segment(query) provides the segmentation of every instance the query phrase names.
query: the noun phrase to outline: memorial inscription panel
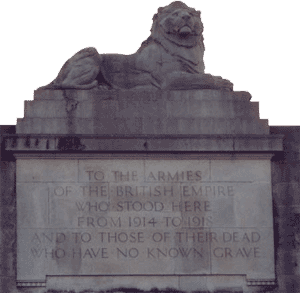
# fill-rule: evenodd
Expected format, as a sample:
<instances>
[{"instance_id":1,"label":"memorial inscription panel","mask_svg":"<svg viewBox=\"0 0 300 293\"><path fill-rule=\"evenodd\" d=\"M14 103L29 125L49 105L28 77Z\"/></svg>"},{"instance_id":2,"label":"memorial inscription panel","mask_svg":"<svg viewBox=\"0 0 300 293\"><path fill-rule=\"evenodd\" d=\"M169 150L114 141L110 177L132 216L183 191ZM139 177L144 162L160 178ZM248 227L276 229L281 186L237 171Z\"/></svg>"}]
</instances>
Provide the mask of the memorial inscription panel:
<instances>
[{"instance_id":1,"label":"memorial inscription panel","mask_svg":"<svg viewBox=\"0 0 300 293\"><path fill-rule=\"evenodd\" d=\"M211 275L215 274L232 275L245 275L249 279L269 280L274 278L273 227L270 164L270 158L241 158L237 159L191 156L183 159L161 155L150 157L136 155L131 157L109 157L61 159L33 158L17 158L18 251L18 281L44 281L47 275Z\"/></svg>"}]
</instances>

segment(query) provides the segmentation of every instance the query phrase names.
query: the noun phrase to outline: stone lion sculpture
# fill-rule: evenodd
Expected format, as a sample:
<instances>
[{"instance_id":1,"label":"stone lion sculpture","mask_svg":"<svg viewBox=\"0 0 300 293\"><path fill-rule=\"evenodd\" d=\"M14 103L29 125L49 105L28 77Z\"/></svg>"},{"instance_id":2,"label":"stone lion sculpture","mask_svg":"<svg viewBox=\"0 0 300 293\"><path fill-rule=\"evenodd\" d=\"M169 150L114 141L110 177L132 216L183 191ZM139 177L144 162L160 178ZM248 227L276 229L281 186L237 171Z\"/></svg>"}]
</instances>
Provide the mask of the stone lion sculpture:
<instances>
[{"instance_id":1,"label":"stone lion sculpture","mask_svg":"<svg viewBox=\"0 0 300 293\"><path fill-rule=\"evenodd\" d=\"M167 6L158 9L158 13L154 15L150 38L144 41L137 52L131 55L111 54L99 54L95 48L86 48L78 52L65 63L59 73L56 79L48 85L41 88L56 89L91 89L95 88L104 89L122 89L143 88L172 89L220 89L233 91L233 84L229 81L218 76L214 76L204 73L204 66L203 57L204 53L203 32L203 25L200 18L200 12L179 1L176 1Z\"/></svg>"}]
</instances>

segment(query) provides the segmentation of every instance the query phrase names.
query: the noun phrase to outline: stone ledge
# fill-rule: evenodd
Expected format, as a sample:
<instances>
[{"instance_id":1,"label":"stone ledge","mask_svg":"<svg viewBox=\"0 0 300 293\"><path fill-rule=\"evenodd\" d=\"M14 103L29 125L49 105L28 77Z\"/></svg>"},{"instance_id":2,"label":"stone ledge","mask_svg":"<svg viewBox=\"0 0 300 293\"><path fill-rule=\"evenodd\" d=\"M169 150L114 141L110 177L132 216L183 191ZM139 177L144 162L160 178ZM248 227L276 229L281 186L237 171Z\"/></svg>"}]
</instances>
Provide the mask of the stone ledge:
<instances>
[{"instance_id":1,"label":"stone ledge","mask_svg":"<svg viewBox=\"0 0 300 293\"><path fill-rule=\"evenodd\" d=\"M227 118L193 118L171 117L160 117L154 116L143 117L121 118L78 118L74 117L69 119L65 118L55 118L27 117L17 120L16 132L21 135L28 134L54 134L58 135L71 134L85 135L85 133L94 134L98 136L105 135L126 135L130 136L143 134L144 135L211 135L253 135L251 134L265 135L269 134L268 120L262 119L258 120L247 117Z\"/></svg>"},{"instance_id":2,"label":"stone ledge","mask_svg":"<svg viewBox=\"0 0 300 293\"><path fill-rule=\"evenodd\" d=\"M251 101L251 94L244 91L233 91L233 92L221 90L207 89L181 90L164 90L144 89L100 90L99 89L87 90L65 89L66 90L44 89L39 89L34 91L34 100L62 100L66 97L80 101L84 101L93 98L104 100L116 100L120 99L135 100L139 100L143 99L148 100L157 100L162 98L162 95L169 100L180 100L191 96L199 99L224 100L228 100Z\"/></svg>"},{"instance_id":3,"label":"stone ledge","mask_svg":"<svg viewBox=\"0 0 300 293\"><path fill-rule=\"evenodd\" d=\"M87 135L27 135L4 135L3 139L5 150L17 152L20 151L33 151L60 152L67 151L76 152L123 151L164 152L162 151L173 152L183 151L196 152L267 152L272 152L283 151L282 135L173 135L137 135L133 136L123 135L103 135L99 136Z\"/></svg>"},{"instance_id":4,"label":"stone ledge","mask_svg":"<svg viewBox=\"0 0 300 293\"><path fill-rule=\"evenodd\" d=\"M248 279L247 281L247 285L250 286L272 286L276 285L276 281L274 280L263 280L265 279L259 280L255 280L257 279L252 280Z\"/></svg>"},{"instance_id":5,"label":"stone ledge","mask_svg":"<svg viewBox=\"0 0 300 293\"><path fill-rule=\"evenodd\" d=\"M17 281L17 287L46 287L46 282L38 281Z\"/></svg>"},{"instance_id":6,"label":"stone ledge","mask_svg":"<svg viewBox=\"0 0 300 293\"><path fill-rule=\"evenodd\" d=\"M161 100L147 101L131 101L125 100L121 102L112 100L99 100L91 99L84 102L74 100L74 117L79 118L93 118L95 114L102 118L115 118L150 117L154 115L158 117L201 118L240 118L245 117L259 119L259 102L252 102L236 100L214 100L210 99L200 100L195 99L174 101ZM67 100L63 100L59 101L55 100L36 100L32 101L25 101L24 106L25 118L68 118ZM93 113L95 109L97 113Z\"/></svg>"},{"instance_id":7,"label":"stone ledge","mask_svg":"<svg viewBox=\"0 0 300 293\"><path fill-rule=\"evenodd\" d=\"M35 99L31 101L25 101L25 117L17 120L16 132L20 134L54 134L61 134L70 133L83 134L87 133L99 135L117 133L131 135L136 134L220 134L269 134L268 120L259 118L259 102L250 102L251 96L248 92L233 92L218 90L137 90L39 90L35 92Z\"/></svg>"},{"instance_id":8,"label":"stone ledge","mask_svg":"<svg viewBox=\"0 0 300 293\"><path fill-rule=\"evenodd\" d=\"M39 153L33 152L27 153L21 152L23 153L14 153L15 158L20 159L31 159L70 160L92 159L101 160L116 160L114 159L123 160L139 160L137 159L147 160L211 160L270 160L273 155L268 153L244 153L236 154L224 153L220 154L216 153L209 153L207 152L195 154L195 153L188 154L174 153L125 153L52 153Z\"/></svg>"}]
</instances>

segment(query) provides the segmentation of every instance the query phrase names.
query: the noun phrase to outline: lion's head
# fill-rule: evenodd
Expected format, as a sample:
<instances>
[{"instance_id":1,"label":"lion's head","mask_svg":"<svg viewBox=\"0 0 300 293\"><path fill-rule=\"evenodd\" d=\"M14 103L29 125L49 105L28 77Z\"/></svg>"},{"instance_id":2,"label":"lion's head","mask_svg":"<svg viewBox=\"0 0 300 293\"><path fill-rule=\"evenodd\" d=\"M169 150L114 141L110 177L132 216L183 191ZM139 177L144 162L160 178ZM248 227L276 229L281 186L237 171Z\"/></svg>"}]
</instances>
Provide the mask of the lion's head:
<instances>
[{"instance_id":1,"label":"lion's head","mask_svg":"<svg viewBox=\"0 0 300 293\"><path fill-rule=\"evenodd\" d=\"M176 1L165 7L161 7L158 9L158 13L154 15L153 19L153 23L151 31L151 37L154 39L158 39L162 36L167 39L171 42L177 45L190 48L199 45L204 52L203 36L202 35L203 29L203 25L200 18L200 11L196 11L195 9L189 7L185 4L179 1Z\"/></svg>"}]
</instances>

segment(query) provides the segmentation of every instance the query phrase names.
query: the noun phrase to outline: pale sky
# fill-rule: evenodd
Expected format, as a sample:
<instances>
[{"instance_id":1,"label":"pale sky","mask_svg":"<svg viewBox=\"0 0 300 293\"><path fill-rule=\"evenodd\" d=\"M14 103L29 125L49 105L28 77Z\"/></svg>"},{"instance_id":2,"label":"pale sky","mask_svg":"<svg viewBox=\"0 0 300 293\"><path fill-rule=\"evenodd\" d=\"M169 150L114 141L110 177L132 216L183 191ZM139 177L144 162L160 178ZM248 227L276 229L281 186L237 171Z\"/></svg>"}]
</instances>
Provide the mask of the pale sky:
<instances>
[{"instance_id":1,"label":"pale sky","mask_svg":"<svg viewBox=\"0 0 300 293\"><path fill-rule=\"evenodd\" d=\"M117 1L87 0L83 1L55 0L21 0L9 1L1 0L0 5L1 48L1 78L0 125L16 125L16 118L24 117L24 100L33 100L33 90L49 83L56 77L64 62L84 47L95 47L99 53L109 53L132 54L149 35L153 16L159 7L167 5L172 1L159 0L139 1L124 0ZM300 116L298 107L300 98L299 87L300 48L299 33L300 28L299 7L299 0L276 1L264 0L185 0L186 4L201 11L202 22L204 23L204 40L206 49L204 57L206 72L228 79L234 84L234 90L251 92L252 101L259 101L261 119L269 119L269 125L300 125Z\"/></svg>"}]
</instances>

